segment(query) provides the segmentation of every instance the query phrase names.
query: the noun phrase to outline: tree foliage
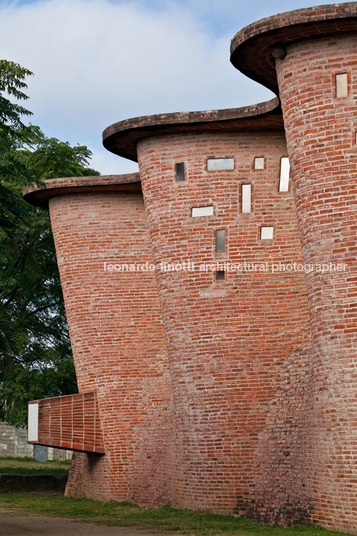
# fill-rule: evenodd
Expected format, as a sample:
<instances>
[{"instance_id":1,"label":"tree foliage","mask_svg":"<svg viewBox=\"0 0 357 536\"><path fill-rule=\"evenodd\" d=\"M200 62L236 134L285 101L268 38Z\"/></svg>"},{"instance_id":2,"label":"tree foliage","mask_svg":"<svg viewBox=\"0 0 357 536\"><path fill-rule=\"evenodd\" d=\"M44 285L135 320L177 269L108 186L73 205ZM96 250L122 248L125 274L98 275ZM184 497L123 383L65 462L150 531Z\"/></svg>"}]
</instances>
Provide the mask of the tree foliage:
<instances>
[{"instance_id":1,"label":"tree foliage","mask_svg":"<svg viewBox=\"0 0 357 536\"><path fill-rule=\"evenodd\" d=\"M17 102L11 101L12 96L18 101L27 101L25 77L33 73L15 63L0 59L0 419L19 425L25 423L27 412L27 402L32 399L61 395L76 392L76 382L59 276L48 212L31 206L22 200L21 192L24 186L49 178L73 176L98 175L96 171L87 167L91 153L86 146L72 146L55 138L47 138L37 126L23 124L23 118L32 114Z\"/></svg>"}]
</instances>

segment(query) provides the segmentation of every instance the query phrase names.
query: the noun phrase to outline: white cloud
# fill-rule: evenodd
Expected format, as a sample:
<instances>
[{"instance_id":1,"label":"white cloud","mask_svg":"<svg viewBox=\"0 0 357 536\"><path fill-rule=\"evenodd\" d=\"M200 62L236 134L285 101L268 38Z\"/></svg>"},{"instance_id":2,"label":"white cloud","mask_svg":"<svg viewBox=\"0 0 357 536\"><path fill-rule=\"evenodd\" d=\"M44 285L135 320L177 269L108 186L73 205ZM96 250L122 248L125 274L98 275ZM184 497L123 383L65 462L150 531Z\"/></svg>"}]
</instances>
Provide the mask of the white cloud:
<instances>
[{"instance_id":1,"label":"white cloud","mask_svg":"<svg viewBox=\"0 0 357 536\"><path fill-rule=\"evenodd\" d=\"M93 158L91 159L90 166L91 168L101 172L102 175L115 175L120 174L133 173L138 172L138 165L134 162L117 156L109 152L104 149L100 150L101 149L96 150L90 147L93 153Z\"/></svg>"},{"instance_id":2,"label":"white cloud","mask_svg":"<svg viewBox=\"0 0 357 536\"><path fill-rule=\"evenodd\" d=\"M148 3L131 1L115 3L104 0L46 0L25 4L0 5L0 47L3 58L13 60L32 70L36 76L28 80L30 100L27 105L34 113L33 122L40 125L47 135L90 146L95 154L97 164L91 163L103 173L126 172L133 164L114 165L117 160L101 148L101 131L111 124L127 117L172 111L225 108L245 105L271 98L270 92L242 76L229 64L229 44L232 34L213 35L191 7L169 1L155 8ZM113 171L107 168L113 164ZM238 21L236 31L240 28Z\"/></svg>"}]
</instances>

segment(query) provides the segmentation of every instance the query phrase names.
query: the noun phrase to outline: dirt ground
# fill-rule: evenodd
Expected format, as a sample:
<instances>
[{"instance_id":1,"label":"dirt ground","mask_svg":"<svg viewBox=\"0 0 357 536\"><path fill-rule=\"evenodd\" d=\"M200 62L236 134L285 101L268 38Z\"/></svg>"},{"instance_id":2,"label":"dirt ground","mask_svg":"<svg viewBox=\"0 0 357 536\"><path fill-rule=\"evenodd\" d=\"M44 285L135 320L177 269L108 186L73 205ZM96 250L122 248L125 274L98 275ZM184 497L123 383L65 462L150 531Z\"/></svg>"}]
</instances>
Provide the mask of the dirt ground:
<instances>
[{"instance_id":1,"label":"dirt ground","mask_svg":"<svg viewBox=\"0 0 357 536\"><path fill-rule=\"evenodd\" d=\"M146 530L127 527L108 527L91 523L84 523L73 520L27 514L11 509L0 508L0 536L172 536L173 533L150 532Z\"/></svg>"}]
</instances>

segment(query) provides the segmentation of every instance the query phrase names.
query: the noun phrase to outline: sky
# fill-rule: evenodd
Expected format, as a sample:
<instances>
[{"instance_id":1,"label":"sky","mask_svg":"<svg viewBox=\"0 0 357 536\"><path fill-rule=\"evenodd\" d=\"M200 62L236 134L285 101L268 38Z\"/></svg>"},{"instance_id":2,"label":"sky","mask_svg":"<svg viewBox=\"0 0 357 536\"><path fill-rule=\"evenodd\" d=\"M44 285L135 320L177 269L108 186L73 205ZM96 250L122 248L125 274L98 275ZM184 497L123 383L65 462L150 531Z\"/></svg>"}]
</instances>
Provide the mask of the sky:
<instances>
[{"instance_id":1,"label":"sky","mask_svg":"<svg viewBox=\"0 0 357 536\"><path fill-rule=\"evenodd\" d=\"M0 47L2 59L15 61L35 74L27 79L29 100L24 105L34 113L30 122L40 126L46 136L86 146L94 153L89 166L104 174L130 173L137 170L137 164L109 153L102 145L102 131L111 124L132 117L169 112L233 108L268 100L274 96L271 92L238 72L229 62L230 39L243 27L266 16L329 2L300 0L19 0L0 0Z\"/></svg>"}]
</instances>

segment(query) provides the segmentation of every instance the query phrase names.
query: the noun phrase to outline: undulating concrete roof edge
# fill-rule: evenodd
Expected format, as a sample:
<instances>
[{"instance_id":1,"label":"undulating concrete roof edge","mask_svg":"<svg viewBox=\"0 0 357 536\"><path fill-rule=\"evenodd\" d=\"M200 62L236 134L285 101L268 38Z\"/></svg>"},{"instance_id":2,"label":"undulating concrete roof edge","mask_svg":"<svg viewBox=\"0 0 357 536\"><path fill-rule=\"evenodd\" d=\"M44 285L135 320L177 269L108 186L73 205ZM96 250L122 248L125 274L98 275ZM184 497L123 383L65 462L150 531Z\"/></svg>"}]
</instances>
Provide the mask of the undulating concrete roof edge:
<instances>
[{"instance_id":1,"label":"undulating concrete roof edge","mask_svg":"<svg viewBox=\"0 0 357 536\"><path fill-rule=\"evenodd\" d=\"M279 14L256 21L240 30L231 41L231 63L245 75L267 87L278 95L278 85L276 76L275 59L271 51L275 48L286 46L290 43L303 39L314 39L349 32L357 32L357 2L350 2L316 6Z\"/></svg>"},{"instance_id":2,"label":"undulating concrete roof edge","mask_svg":"<svg viewBox=\"0 0 357 536\"><path fill-rule=\"evenodd\" d=\"M103 135L103 143L104 147L115 154L137 162L137 144L141 139L153 136L186 133L196 133L234 131L275 130L283 130L283 123L279 100L275 98L269 101L239 108L190 112L181 112L138 117L125 120L115 123L104 130Z\"/></svg>"},{"instance_id":3,"label":"undulating concrete roof edge","mask_svg":"<svg viewBox=\"0 0 357 536\"><path fill-rule=\"evenodd\" d=\"M47 180L41 185L35 185L25 188L23 192L23 198L32 205L44 208L48 208L49 199L56 196L69 195L80 193L88 193L109 191L128 192L141 191L141 185L139 173L130 173L132 174L114 175L59 178Z\"/></svg>"}]
</instances>

